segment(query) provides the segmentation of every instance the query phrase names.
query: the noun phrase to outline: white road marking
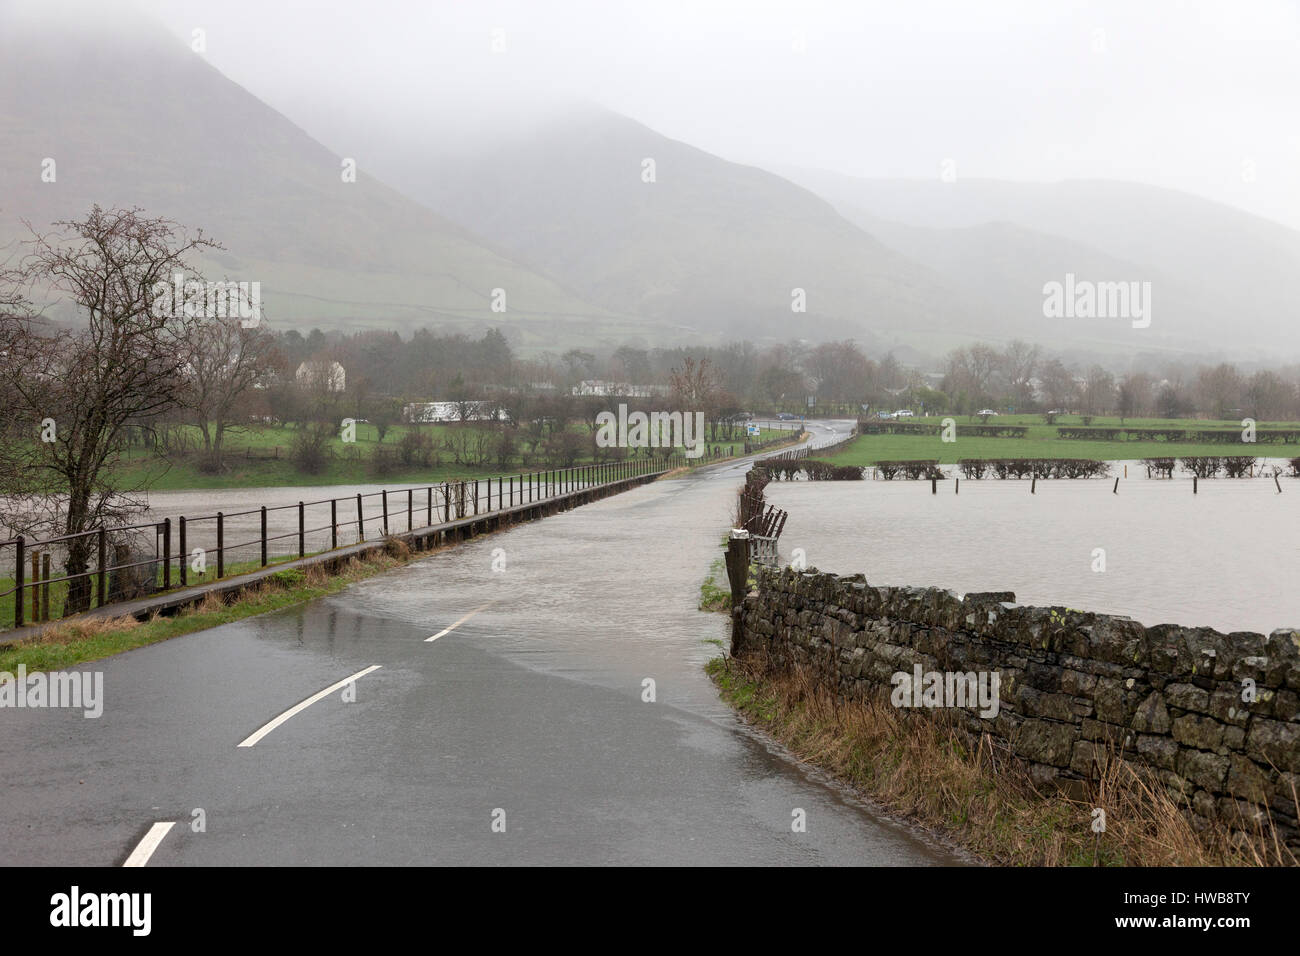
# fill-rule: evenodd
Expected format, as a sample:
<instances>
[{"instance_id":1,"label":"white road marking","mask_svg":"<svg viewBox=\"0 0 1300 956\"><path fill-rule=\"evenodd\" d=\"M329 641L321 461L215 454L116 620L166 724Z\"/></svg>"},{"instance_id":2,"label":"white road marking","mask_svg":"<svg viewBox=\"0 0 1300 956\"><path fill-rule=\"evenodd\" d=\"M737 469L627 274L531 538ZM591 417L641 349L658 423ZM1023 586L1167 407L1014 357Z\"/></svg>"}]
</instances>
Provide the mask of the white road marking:
<instances>
[{"instance_id":1,"label":"white road marking","mask_svg":"<svg viewBox=\"0 0 1300 956\"><path fill-rule=\"evenodd\" d=\"M121 866L125 867L144 867L163 839L175 824L175 822L155 822L144 837Z\"/></svg>"},{"instance_id":2,"label":"white road marking","mask_svg":"<svg viewBox=\"0 0 1300 956\"><path fill-rule=\"evenodd\" d=\"M433 642L449 633L474 616L489 607L492 601L469 612L458 619L446 628L429 638L425 639L425 642Z\"/></svg>"},{"instance_id":3,"label":"white road marking","mask_svg":"<svg viewBox=\"0 0 1300 956\"><path fill-rule=\"evenodd\" d=\"M383 665L372 665L360 671L329 686L284 712L237 745L242 748L253 746L272 731L301 711L334 692L341 689L357 679L379 669Z\"/></svg>"}]
</instances>

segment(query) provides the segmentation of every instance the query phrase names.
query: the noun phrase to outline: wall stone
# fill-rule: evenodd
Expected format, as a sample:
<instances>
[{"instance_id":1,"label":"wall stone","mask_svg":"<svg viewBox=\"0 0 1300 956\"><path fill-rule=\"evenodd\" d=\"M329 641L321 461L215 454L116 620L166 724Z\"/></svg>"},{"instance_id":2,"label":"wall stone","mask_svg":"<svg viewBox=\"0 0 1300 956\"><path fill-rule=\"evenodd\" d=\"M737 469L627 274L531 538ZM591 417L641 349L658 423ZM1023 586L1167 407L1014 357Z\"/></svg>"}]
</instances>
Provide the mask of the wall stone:
<instances>
[{"instance_id":1,"label":"wall stone","mask_svg":"<svg viewBox=\"0 0 1300 956\"><path fill-rule=\"evenodd\" d=\"M1281 629L1268 635L1166 625L1147 628L1131 619L1064 608L1020 606L1011 592L955 593L937 588L871 587L863 576L758 568L756 586L737 611L733 654L763 649L776 667L796 665L841 695L861 698L890 692L896 671L998 672L1000 709L995 717L980 717L978 704L946 709L956 724L972 734L984 734L1025 763L1036 783L1057 782L1070 789L1100 773L1111 746L1136 767L1145 769L1181 802L1199 828L1214 820L1234 829L1251 830L1266 804L1281 838L1292 848L1300 847L1300 828L1293 794L1300 785L1300 631ZM1245 681L1254 681L1254 701L1244 700Z\"/></svg>"}]
</instances>

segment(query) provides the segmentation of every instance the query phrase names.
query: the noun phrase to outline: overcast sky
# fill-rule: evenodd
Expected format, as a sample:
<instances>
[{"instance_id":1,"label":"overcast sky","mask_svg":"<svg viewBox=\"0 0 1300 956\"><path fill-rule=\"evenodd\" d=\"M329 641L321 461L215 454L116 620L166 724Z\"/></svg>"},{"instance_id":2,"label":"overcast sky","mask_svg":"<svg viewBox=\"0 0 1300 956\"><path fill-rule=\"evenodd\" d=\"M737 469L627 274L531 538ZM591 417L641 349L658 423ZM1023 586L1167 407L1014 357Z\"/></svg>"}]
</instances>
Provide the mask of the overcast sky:
<instances>
[{"instance_id":1,"label":"overcast sky","mask_svg":"<svg viewBox=\"0 0 1300 956\"><path fill-rule=\"evenodd\" d=\"M346 3L293 0L135 0L187 41L196 27L205 30L209 62L344 154L352 144L337 141L371 123L398 125L433 108L490 128L509 128L523 114L570 100L592 100L727 159L767 166L798 165L874 177L937 177L944 159L954 160L958 176L1040 181L1082 177L1130 180L1182 189L1300 227L1300 15L1293 1L1078 3L1038 0L864 2L677 0L370 0Z\"/></svg>"}]
</instances>

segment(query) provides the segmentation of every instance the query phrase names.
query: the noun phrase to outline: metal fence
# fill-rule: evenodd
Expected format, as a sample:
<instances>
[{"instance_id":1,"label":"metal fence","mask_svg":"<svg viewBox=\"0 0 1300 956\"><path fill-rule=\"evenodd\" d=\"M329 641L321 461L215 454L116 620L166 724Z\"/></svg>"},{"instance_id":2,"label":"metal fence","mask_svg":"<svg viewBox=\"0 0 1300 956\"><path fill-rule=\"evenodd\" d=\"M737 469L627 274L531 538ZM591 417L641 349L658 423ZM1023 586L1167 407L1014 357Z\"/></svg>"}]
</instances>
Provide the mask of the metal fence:
<instances>
[{"instance_id":1,"label":"metal fence","mask_svg":"<svg viewBox=\"0 0 1300 956\"><path fill-rule=\"evenodd\" d=\"M650 456L481 479L473 479L230 512L173 518L40 539L20 535L0 542L0 567L12 566L13 578L0 593L0 614L11 601L13 627L145 596L156 591L206 582L294 558L528 504L669 469L704 464L727 455L712 449L700 457ZM85 570L54 575L52 566L78 544L86 557Z\"/></svg>"}]
</instances>

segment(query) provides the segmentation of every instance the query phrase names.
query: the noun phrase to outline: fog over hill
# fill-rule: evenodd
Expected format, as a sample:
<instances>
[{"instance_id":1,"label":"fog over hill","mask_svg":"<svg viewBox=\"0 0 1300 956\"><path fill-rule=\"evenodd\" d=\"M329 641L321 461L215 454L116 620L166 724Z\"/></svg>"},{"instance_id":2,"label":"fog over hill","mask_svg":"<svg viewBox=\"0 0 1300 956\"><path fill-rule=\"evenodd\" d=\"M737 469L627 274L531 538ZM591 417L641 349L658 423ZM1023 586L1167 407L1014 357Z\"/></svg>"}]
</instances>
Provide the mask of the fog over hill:
<instances>
[{"instance_id":1,"label":"fog over hill","mask_svg":"<svg viewBox=\"0 0 1300 956\"><path fill-rule=\"evenodd\" d=\"M40 4L0 7L0 243L22 236L21 217L43 226L99 205L135 205L214 235L228 250L206 264L213 276L260 281L270 321L309 328L501 327L516 345L532 349L678 344L742 337L757 341L854 339L873 352L936 356L959 344L1020 338L1073 354L1292 359L1300 356L1298 301L1286 285L1300 266L1300 232L1189 192L1106 179L1021 183L959 176L955 181L865 178L772 163L740 163L596 102L600 90L532 91L550 48L535 36L531 54L492 60L484 32L480 51L460 8L440 7L429 56L393 35L386 42L407 54L380 72L362 70L373 50L347 47L339 25L311 21L313 46L289 45L273 11L250 45L278 35L287 63L304 72L290 95L277 74L242 55L226 55L241 71L228 76L180 37L163 4L150 17L122 4L80 7L82 16L34 15ZM1136 330L1126 318L1050 318L1044 315L1044 286L1071 275L1085 281L1151 283L1152 324ZM879 165L910 148L885 136L861 139L861 167ZM337 99L331 68L359 84L356 100ZM344 157L358 161L356 182L342 181ZM494 289L506 290L506 312L491 310ZM57 162L56 182L41 179L45 159ZM186 6L219 21L221 9L193 3ZM725 132L733 116L720 112L713 121ZM346 59L325 56L342 43ZM739 128L717 138L735 143Z\"/></svg>"},{"instance_id":2,"label":"fog over hill","mask_svg":"<svg viewBox=\"0 0 1300 956\"><path fill-rule=\"evenodd\" d=\"M479 329L497 323L526 345L597 328L615 341L638 323L590 304L556 283L480 245L468 231L394 191L361 168L354 182L344 182L342 159L142 15L81 27L77 21L33 23L5 7L0 13L0 238L13 256L15 240L28 237L22 218L43 230L53 221L83 215L91 206L134 205L215 237L227 248L204 266L209 277L262 282L265 313L273 324L400 328L428 324ZM492 289L507 289L507 313L491 311ZM43 161L53 159L54 182L42 181Z\"/></svg>"},{"instance_id":3,"label":"fog over hill","mask_svg":"<svg viewBox=\"0 0 1300 956\"><path fill-rule=\"evenodd\" d=\"M1295 357L1300 351L1300 301L1285 278L1300 271L1300 232L1231 207L1182 192L1134 183L1087 181L1038 184L962 179L953 182L862 179L821 171L782 168L780 172L830 200L842 214L895 248L992 303L1003 302L1010 322L1042 301L1042 285L1070 271L1093 280L1143 280L1152 282L1156 311L1149 338L1196 351Z\"/></svg>"}]
</instances>

